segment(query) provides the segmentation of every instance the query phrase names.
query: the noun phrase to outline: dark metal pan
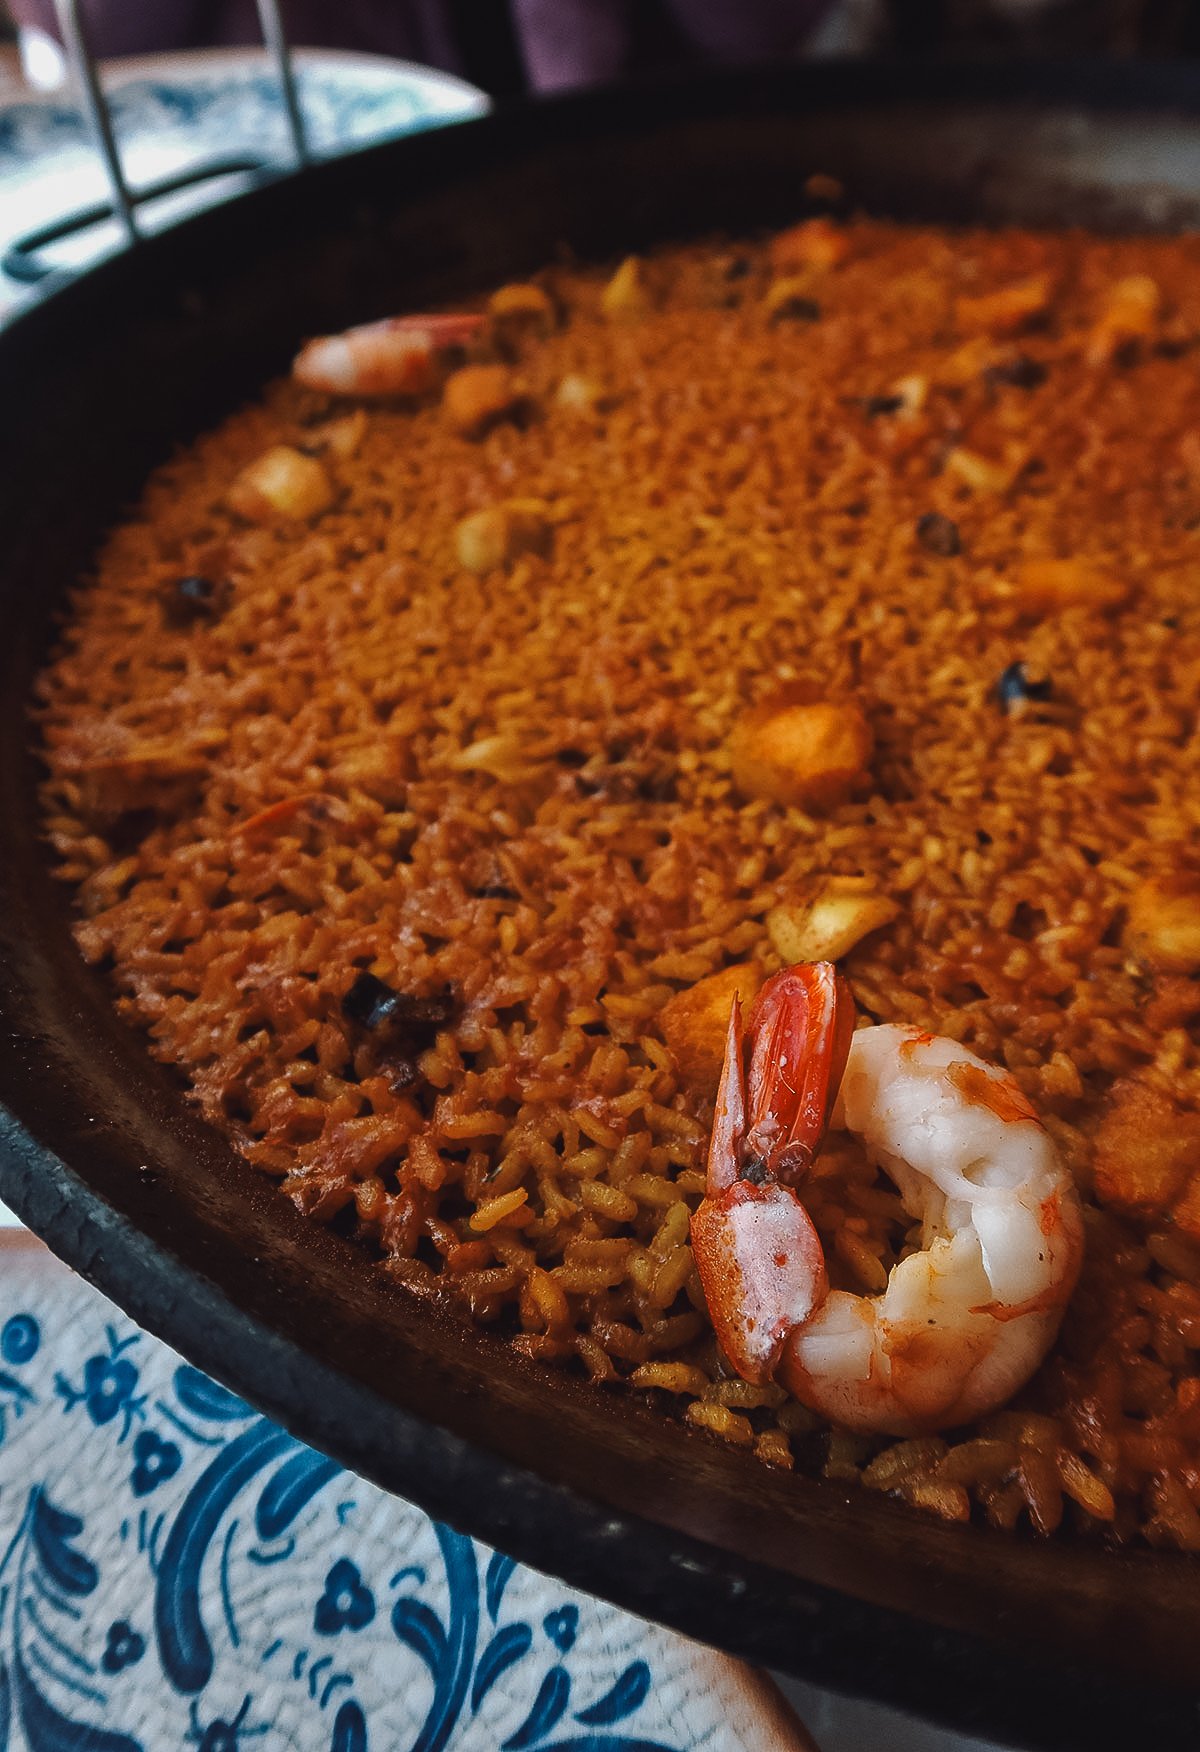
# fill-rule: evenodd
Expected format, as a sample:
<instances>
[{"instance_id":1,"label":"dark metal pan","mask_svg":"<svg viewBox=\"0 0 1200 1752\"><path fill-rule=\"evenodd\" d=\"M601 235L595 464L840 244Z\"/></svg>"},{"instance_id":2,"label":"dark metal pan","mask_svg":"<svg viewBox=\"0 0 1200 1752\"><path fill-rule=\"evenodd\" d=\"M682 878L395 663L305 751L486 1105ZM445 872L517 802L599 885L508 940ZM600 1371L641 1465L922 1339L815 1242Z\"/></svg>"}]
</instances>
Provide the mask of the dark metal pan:
<instances>
[{"instance_id":1,"label":"dark metal pan","mask_svg":"<svg viewBox=\"0 0 1200 1752\"><path fill-rule=\"evenodd\" d=\"M67 898L50 880L36 825L27 700L66 589L155 463L286 365L298 337L490 285L536 267L564 244L590 259L720 227L737 232L797 217L810 171L841 177L854 203L895 216L1169 227L1200 217L1200 81L1171 70L815 68L583 97L385 146L289 177L161 236L55 293L0 336L2 645L0 649L0 1100L0 1192L61 1255L189 1357L338 1459L532 1564L743 1655L1027 1745L1200 1744L1200 1566L1189 1556L1046 1542L939 1524L884 1500L769 1470L649 1410L524 1363L498 1342L382 1283L350 1245L306 1222L189 1110L177 1085L115 1017L102 981L85 969L69 940Z\"/></svg>"}]
</instances>

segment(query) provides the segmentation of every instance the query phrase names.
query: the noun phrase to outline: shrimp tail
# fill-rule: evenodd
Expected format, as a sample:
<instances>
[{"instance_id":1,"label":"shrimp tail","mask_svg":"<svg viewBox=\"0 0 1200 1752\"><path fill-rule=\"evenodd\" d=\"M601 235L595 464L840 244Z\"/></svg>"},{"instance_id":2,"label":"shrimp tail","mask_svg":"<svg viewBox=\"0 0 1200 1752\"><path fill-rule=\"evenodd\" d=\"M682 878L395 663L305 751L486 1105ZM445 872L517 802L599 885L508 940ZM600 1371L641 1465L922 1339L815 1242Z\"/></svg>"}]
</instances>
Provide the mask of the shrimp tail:
<instances>
[{"instance_id":1,"label":"shrimp tail","mask_svg":"<svg viewBox=\"0 0 1200 1752\"><path fill-rule=\"evenodd\" d=\"M855 1010L849 987L830 962L799 965L782 971L765 984L751 1012L748 1030L751 1044L747 1083L750 1121L744 1145L748 1160L760 1159L768 1178L793 1186L803 1178L822 1143L846 1063L854 1030Z\"/></svg>"},{"instance_id":2,"label":"shrimp tail","mask_svg":"<svg viewBox=\"0 0 1200 1752\"><path fill-rule=\"evenodd\" d=\"M742 1378L762 1385L772 1377L789 1336L812 1317L829 1292L821 1241L795 1189L819 1149L844 1069L854 1025L854 1006L848 987L829 962L788 968L767 981L752 1008L744 1037L739 999L732 1006L709 1156L706 1196L691 1220L693 1252L718 1340L730 1364Z\"/></svg>"},{"instance_id":3,"label":"shrimp tail","mask_svg":"<svg viewBox=\"0 0 1200 1752\"><path fill-rule=\"evenodd\" d=\"M444 313L428 315L396 317L354 327L336 335L321 336L308 341L293 362L293 377L307 388L330 394L365 398L423 394L435 386L438 376L438 357L453 348L467 346L483 329L486 318L474 313Z\"/></svg>"}]
</instances>

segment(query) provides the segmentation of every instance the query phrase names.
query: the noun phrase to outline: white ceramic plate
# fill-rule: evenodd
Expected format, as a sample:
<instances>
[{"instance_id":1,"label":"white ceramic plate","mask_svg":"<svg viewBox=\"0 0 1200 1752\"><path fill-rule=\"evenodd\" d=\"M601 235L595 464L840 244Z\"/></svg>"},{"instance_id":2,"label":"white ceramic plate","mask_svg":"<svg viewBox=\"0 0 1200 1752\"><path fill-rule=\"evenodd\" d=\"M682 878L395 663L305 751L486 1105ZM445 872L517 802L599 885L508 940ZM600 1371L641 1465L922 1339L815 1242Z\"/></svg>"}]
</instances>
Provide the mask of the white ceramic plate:
<instances>
[{"instance_id":1,"label":"white ceramic plate","mask_svg":"<svg viewBox=\"0 0 1200 1752\"><path fill-rule=\"evenodd\" d=\"M264 50L199 51L107 63L101 71L127 178L136 191L206 161L236 157L287 163L292 155L273 63ZM319 156L486 113L490 103L483 91L457 78L410 63L348 52L298 50L294 57L300 102L311 150ZM0 254L21 236L58 218L107 199L107 183L76 99L68 92L0 103ZM139 221L151 231L236 191L248 178L224 177L141 207ZM123 236L111 221L52 247L45 255L56 268L78 268L121 246ZM0 311L11 308L27 291L10 279L0 284Z\"/></svg>"}]
</instances>

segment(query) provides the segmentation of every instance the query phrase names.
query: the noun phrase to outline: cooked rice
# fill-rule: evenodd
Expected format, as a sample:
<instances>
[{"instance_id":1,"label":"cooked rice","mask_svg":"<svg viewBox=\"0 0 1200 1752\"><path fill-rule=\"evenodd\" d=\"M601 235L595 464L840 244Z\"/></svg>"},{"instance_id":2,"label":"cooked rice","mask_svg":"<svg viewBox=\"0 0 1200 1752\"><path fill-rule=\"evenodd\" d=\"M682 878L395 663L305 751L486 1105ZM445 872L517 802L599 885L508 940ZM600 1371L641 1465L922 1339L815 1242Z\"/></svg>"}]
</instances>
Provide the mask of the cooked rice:
<instances>
[{"instance_id":1,"label":"cooked rice","mask_svg":"<svg viewBox=\"0 0 1200 1752\"><path fill-rule=\"evenodd\" d=\"M1200 1549L1200 1062L1200 984L1185 970L1155 970L1121 942L1126 905L1138 883L1199 873L1200 241L940 232L857 222L846 255L780 295L763 246L677 249L644 265L630 310L601 305L607 274L555 268L541 277L563 320L501 339L526 401L481 437L458 436L435 405L380 404L335 444L320 424L339 408L286 382L159 470L138 509L108 540L41 684L45 831L78 898L80 950L110 972L121 1012L189 1082L200 1111L307 1213L357 1236L398 1283L451 1297L524 1352L640 1393L764 1460L891 1492L935 1514ZM1008 1066L1046 1120L1088 1201L1087 1264L1058 1346L1026 1393L975 1428L898 1443L831 1431L780 1391L732 1380L717 1353L688 1246L688 1215L700 1197L713 1089L680 1073L658 1023L669 998L733 962L778 966L765 918L827 875L858 876L901 911L843 960L864 1016L915 1022ZM737 796L730 781L730 736L740 713L787 687L860 702L876 737L869 793L818 813ZM848 1139L831 1139L809 1193L837 1284L874 1291L907 1239L900 1202ZM224 504L239 470L276 444L324 449L337 499L311 522L247 524ZM458 564L455 530L465 514L517 498L537 502L551 535L481 575ZM1126 585L1125 603L1027 612L1004 588L1023 559L1075 559ZM427 1007L405 1063L342 1002L364 970ZM964 334L996 314L955 300L1048 274L1049 311L1016 340ZM1129 275L1152 276L1162 296L1153 332L1103 341L1109 289ZM1000 709L997 680L1017 660L1054 690L1017 713ZM216 580L213 600L176 613L178 578Z\"/></svg>"}]
</instances>

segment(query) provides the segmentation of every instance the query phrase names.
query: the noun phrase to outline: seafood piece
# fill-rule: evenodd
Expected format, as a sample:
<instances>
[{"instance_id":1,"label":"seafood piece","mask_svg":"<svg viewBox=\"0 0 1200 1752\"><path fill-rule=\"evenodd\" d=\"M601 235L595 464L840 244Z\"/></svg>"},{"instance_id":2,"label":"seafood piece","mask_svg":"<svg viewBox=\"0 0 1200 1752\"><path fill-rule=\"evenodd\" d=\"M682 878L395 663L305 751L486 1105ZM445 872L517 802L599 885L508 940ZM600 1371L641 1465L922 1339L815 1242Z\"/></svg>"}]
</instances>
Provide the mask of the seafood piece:
<instances>
[{"instance_id":1,"label":"seafood piece","mask_svg":"<svg viewBox=\"0 0 1200 1752\"><path fill-rule=\"evenodd\" d=\"M635 322L647 313L651 306L642 276L641 263L635 255L624 259L604 289L601 298L601 306L604 316L611 322Z\"/></svg>"},{"instance_id":2,"label":"seafood piece","mask_svg":"<svg viewBox=\"0 0 1200 1752\"><path fill-rule=\"evenodd\" d=\"M955 299L954 314L957 327L963 332L980 332L993 336L1008 335L1019 331L1046 314L1053 296L1053 286L1049 275L1039 274L990 292L974 295L963 295Z\"/></svg>"},{"instance_id":3,"label":"seafood piece","mask_svg":"<svg viewBox=\"0 0 1200 1752\"><path fill-rule=\"evenodd\" d=\"M1200 1114L1186 1110L1161 1091L1123 1078L1114 1085L1092 1145L1095 1191L1101 1203L1148 1218L1160 1218L1171 1212L1179 1223L1178 1205L1200 1177Z\"/></svg>"},{"instance_id":4,"label":"seafood piece","mask_svg":"<svg viewBox=\"0 0 1200 1752\"><path fill-rule=\"evenodd\" d=\"M827 271L838 266L851 252L851 240L845 229L826 216L821 215L804 221L776 235L768 249L772 267L778 271L805 269Z\"/></svg>"},{"instance_id":5,"label":"seafood piece","mask_svg":"<svg viewBox=\"0 0 1200 1752\"><path fill-rule=\"evenodd\" d=\"M1106 366L1129 346L1152 339L1159 325L1161 304L1160 288L1153 279L1145 275L1134 275L1121 280L1111 287L1103 309L1087 337L1084 352L1086 363L1091 366Z\"/></svg>"},{"instance_id":6,"label":"seafood piece","mask_svg":"<svg viewBox=\"0 0 1200 1752\"><path fill-rule=\"evenodd\" d=\"M460 565L469 572L484 575L525 554L547 552L552 539L552 527L548 515L549 508L544 501L532 499L512 499L471 512L457 524L455 530L455 552Z\"/></svg>"},{"instance_id":7,"label":"seafood piece","mask_svg":"<svg viewBox=\"0 0 1200 1752\"><path fill-rule=\"evenodd\" d=\"M1046 618L1076 607L1103 613L1122 607L1131 593L1128 580L1116 577L1089 561L1075 557L1063 559L1029 560L1017 565L1006 593L1023 613L1033 617Z\"/></svg>"},{"instance_id":8,"label":"seafood piece","mask_svg":"<svg viewBox=\"0 0 1200 1752\"><path fill-rule=\"evenodd\" d=\"M773 1377L805 1405L846 1428L908 1436L965 1423L1003 1404L1033 1374L1052 1342L1078 1275L1082 1252L1082 1221L1074 1183L1024 1095L1007 1072L985 1063L956 1042L889 1023L850 1034L853 1000L828 963L786 970L765 985L748 1019L748 1063L735 1008L710 1151L708 1192L693 1221L694 1254L719 1340L735 1370L754 1382ZM875 1297L827 1290L822 1248L795 1187L819 1143L841 1076L832 1124L856 1134L897 1187L907 1212L921 1223L921 1247L893 1267L885 1289Z\"/></svg>"},{"instance_id":9,"label":"seafood piece","mask_svg":"<svg viewBox=\"0 0 1200 1752\"><path fill-rule=\"evenodd\" d=\"M279 517L302 521L310 520L328 509L335 497L334 484L321 462L289 445L275 445L249 463L232 482L226 494L226 502L230 509L250 522L267 523Z\"/></svg>"},{"instance_id":10,"label":"seafood piece","mask_svg":"<svg viewBox=\"0 0 1200 1752\"><path fill-rule=\"evenodd\" d=\"M898 918L901 909L893 899L876 891L869 879L833 875L825 879L802 901L777 905L767 913L765 921L772 945L785 963L841 959L865 937Z\"/></svg>"},{"instance_id":11,"label":"seafood piece","mask_svg":"<svg viewBox=\"0 0 1200 1752\"><path fill-rule=\"evenodd\" d=\"M1133 954L1152 968L1165 972L1191 974L1200 971L1200 879L1181 873L1144 880L1130 893L1124 943Z\"/></svg>"},{"instance_id":12,"label":"seafood piece","mask_svg":"<svg viewBox=\"0 0 1200 1752\"><path fill-rule=\"evenodd\" d=\"M1010 490L1026 461L1026 453L1021 446L1010 447L1004 461L995 460L966 447L958 446L947 452L944 465L945 471L974 492L989 494L1004 494Z\"/></svg>"},{"instance_id":13,"label":"seafood piece","mask_svg":"<svg viewBox=\"0 0 1200 1752\"><path fill-rule=\"evenodd\" d=\"M709 1093L717 1087L721 1075L731 1005L740 999L751 1000L762 980L762 971L756 963L741 963L705 977L667 1000L659 1015L659 1026L684 1081Z\"/></svg>"},{"instance_id":14,"label":"seafood piece","mask_svg":"<svg viewBox=\"0 0 1200 1752\"><path fill-rule=\"evenodd\" d=\"M580 374L571 373L561 379L555 392L554 401L557 406L570 412L584 415L593 413L603 398L603 390L600 384L593 379Z\"/></svg>"},{"instance_id":15,"label":"seafood piece","mask_svg":"<svg viewBox=\"0 0 1200 1752\"><path fill-rule=\"evenodd\" d=\"M511 372L503 365L473 365L457 370L447 379L443 393L442 411L444 419L453 431L466 438L479 438L500 420L519 411L525 400L524 392Z\"/></svg>"},{"instance_id":16,"label":"seafood piece","mask_svg":"<svg viewBox=\"0 0 1200 1752\"><path fill-rule=\"evenodd\" d=\"M551 299L540 286L530 283L510 283L498 289L488 301L488 313L499 326L516 329L527 327L543 335L550 334L555 322L555 310Z\"/></svg>"},{"instance_id":17,"label":"seafood piece","mask_svg":"<svg viewBox=\"0 0 1200 1752\"><path fill-rule=\"evenodd\" d=\"M477 313L394 317L350 328L343 333L315 338L303 347L293 363L293 376L305 387L331 394L359 397L379 397L424 394L437 384L439 355L450 349L465 346L481 331L486 319Z\"/></svg>"},{"instance_id":18,"label":"seafood piece","mask_svg":"<svg viewBox=\"0 0 1200 1752\"><path fill-rule=\"evenodd\" d=\"M883 1294L869 1299L834 1291L788 1348L781 1379L792 1394L833 1420L855 1429L909 1435L965 1422L1005 1403L1032 1375L1052 1343L1077 1278L1082 1256L1082 1219L1074 1183L1032 1108L1011 1077L953 1042L898 1025L882 1025L856 1034L848 1059L838 1117L896 1184L908 1213L922 1223L921 1248L893 1268Z\"/></svg>"},{"instance_id":19,"label":"seafood piece","mask_svg":"<svg viewBox=\"0 0 1200 1752\"><path fill-rule=\"evenodd\" d=\"M793 703L784 699L765 702L743 714L734 726L730 740L731 771L735 786L745 796L808 808L834 808L869 783L869 766L874 746L873 733L860 707L852 699Z\"/></svg>"},{"instance_id":20,"label":"seafood piece","mask_svg":"<svg viewBox=\"0 0 1200 1752\"><path fill-rule=\"evenodd\" d=\"M794 1188L820 1147L853 1030L853 1000L830 962L787 968L765 983L748 1016L749 1065L745 1061L740 998L733 998L709 1155L707 1192L691 1223L693 1252L717 1336L728 1359L743 1378L761 1385L774 1374L786 1341L819 1308L827 1293L823 1251L815 1229Z\"/></svg>"}]
</instances>

